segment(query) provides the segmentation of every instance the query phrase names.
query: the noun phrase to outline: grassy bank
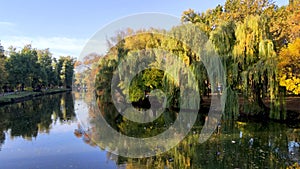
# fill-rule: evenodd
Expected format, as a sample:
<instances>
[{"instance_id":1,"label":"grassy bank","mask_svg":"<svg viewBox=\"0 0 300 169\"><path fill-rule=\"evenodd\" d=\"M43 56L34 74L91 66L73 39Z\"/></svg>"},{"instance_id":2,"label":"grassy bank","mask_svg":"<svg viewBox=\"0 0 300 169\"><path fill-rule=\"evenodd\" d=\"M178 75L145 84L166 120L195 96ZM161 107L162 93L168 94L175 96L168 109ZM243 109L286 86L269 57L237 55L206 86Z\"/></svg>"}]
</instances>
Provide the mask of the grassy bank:
<instances>
[{"instance_id":1,"label":"grassy bank","mask_svg":"<svg viewBox=\"0 0 300 169\"><path fill-rule=\"evenodd\" d=\"M5 95L0 94L0 106L2 105L15 103L20 102L27 100L33 99L33 98L45 95L60 93L70 91L70 89L66 89L56 88L58 89L53 89L43 90L39 92L28 91L16 92L8 94L3 94Z\"/></svg>"}]
</instances>

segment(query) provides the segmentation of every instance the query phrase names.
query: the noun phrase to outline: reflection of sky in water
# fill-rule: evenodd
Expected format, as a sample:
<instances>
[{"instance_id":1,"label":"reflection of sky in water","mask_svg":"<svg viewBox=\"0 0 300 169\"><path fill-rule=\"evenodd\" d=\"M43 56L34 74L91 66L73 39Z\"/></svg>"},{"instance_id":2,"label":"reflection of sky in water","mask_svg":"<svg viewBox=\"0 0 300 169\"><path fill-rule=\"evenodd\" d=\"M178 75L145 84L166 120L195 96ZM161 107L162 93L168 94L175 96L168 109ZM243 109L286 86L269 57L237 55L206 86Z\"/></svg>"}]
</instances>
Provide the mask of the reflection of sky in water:
<instances>
[{"instance_id":1,"label":"reflection of sky in water","mask_svg":"<svg viewBox=\"0 0 300 169\"><path fill-rule=\"evenodd\" d=\"M89 120L90 122L90 118L88 112L89 112L87 103L83 100L76 100L75 103L75 108L76 116L79 122L84 129L86 129L90 127Z\"/></svg>"},{"instance_id":2,"label":"reflection of sky in water","mask_svg":"<svg viewBox=\"0 0 300 169\"><path fill-rule=\"evenodd\" d=\"M0 169L32 169L39 168L43 169L86 168L125 168L126 164L116 166L117 156L113 155L101 150L97 147L93 147L84 143L82 135L78 138L74 135L74 131L78 128L78 123L86 129L90 126L89 121L88 106L84 100L76 99L74 109L78 120L70 121L62 121L58 119L54 122L51 125L49 134L45 133L39 133L37 137L30 140L26 140L21 137L10 138L9 130L6 134L6 139L0 152ZM239 161L243 164L253 162L258 166L265 160L272 160L268 158L268 152L280 156L274 160L281 160L280 163L284 163L287 158L293 162L299 162L300 144L295 138L281 139L283 142L277 143L275 138L281 137L281 132L277 133L271 130L264 130L260 132L254 132L256 124L249 124L249 131L237 130L234 132L228 129L228 135L223 132L224 139L219 141L226 146L222 152L222 147L218 149L204 147L200 148L201 144L197 145L195 152L198 152L196 164L202 159L204 161L208 159L213 161L212 163L220 163L220 161L214 161L216 159L209 159L211 156L207 157L210 153L200 154L204 152L217 152L218 157L224 156L225 161L233 157L231 153L237 150L237 146L246 146L240 147L242 151L235 160ZM247 152L253 157L242 156ZM267 140L265 133L266 131L270 134ZM209 168L210 165L203 164L204 168ZM207 144L214 146L214 141ZM284 127L282 130L287 131ZM256 157L259 153L261 155Z\"/></svg>"},{"instance_id":3,"label":"reflection of sky in water","mask_svg":"<svg viewBox=\"0 0 300 169\"><path fill-rule=\"evenodd\" d=\"M296 162L300 163L299 154L300 156L300 143L298 142L293 141L289 141L288 145L288 149L290 154L289 155L291 159L292 160Z\"/></svg>"},{"instance_id":4,"label":"reflection of sky in water","mask_svg":"<svg viewBox=\"0 0 300 169\"><path fill-rule=\"evenodd\" d=\"M105 151L101 151L99 148L90 146L84 143L82 139L75 138L74 131L77 127L78 123L76 120L75 122L66 122L63 124L60 122L53 123L49 134L45 133L39 133L37 137L32 139L31 141L23 139L22 137L18 137L10 138L10 133L6 132L6 139L1 151L0 152L0 168L39 168L48 169L59 168L57 169L66 168L117 168L114 162L107 159L107 155ZM85 106L76 109L76 116L78 112L87 112ZM84 115L79 113L82 119ZM74 104L78 104L77 100Z\"/></svg>"},{"instance_id":5,"label":"reflection of sky in water","mask_svg":"<svg viewBox=\"0 0 300 169\"><path fill-rule=\"evenodd\" d=\"M290 141L288 145L289 151L290 152L295 152L296 149L297 151L300 147L300 143L299 142L291 141Z\"/></svg>"}]
</instances>

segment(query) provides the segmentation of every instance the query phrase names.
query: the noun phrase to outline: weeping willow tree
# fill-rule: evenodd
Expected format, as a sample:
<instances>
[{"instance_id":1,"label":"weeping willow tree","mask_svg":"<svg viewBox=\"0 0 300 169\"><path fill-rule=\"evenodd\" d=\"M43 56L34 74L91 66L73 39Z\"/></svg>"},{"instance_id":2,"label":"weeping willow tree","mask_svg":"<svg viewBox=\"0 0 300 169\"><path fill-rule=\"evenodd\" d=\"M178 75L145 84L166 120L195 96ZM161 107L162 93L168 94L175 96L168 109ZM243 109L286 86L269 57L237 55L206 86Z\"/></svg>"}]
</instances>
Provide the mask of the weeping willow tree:
<instances>
[{"instance_id":1,"label":"weeping willow tree","mask_svg":"<svg viewBox=\"0 0 300 169\"><path fill-rule=\"evenodd\" d=\"M244 105L244 112L249 113L264 113L269 112L269 117L273 119L286 119L286 114L280 114L279 106L279 101L276 99L279 94L277 80L276 55L273 43L270 39L269 30L267 23L268 22L267 17L255 15L250 15L242 22L237 23L235 34L236 38L236 43L233 50L233 56L234 64L236 64L235 68L232 73L236 74L235 80L240 80L239 88L242 92L245 100ZM269 97L271 101L270 106L270 112L262 100L266 97Z\"/></svg>"},{"instance_id":2,"label":"weeping willow tree","mask_svg":"<svg viewBox=\"0 0 300 169\"><path fill-rule=\"evenodd\" d=\"M197 83L197 84L199 88L198 90L201 96L208 95L209 91L208 86L209 83L208 76L206 68L203 63L202 60L204 58L205 44L206 44L208 39L204 31L199 31L203 29L197 27L193 25L187 24L183 24L183 25L175 27L169 32L170 36L171 36L178 40L182 43L182 47L180 53L177 54L180 56L184 59L185 63L190 66L194 74L197 81L198 82L191 82L193 83ZM170 43L174 46L169 45L167 48L172 49L174 52L174 49L178 48L178 47L177 43Z\"/></svg>"},{"instance_id":3,"label":"weeping willow tree","mask_svg":"<svg viewBox=\"0 0 300 169\"><path fill-rule=\"evenodd\" d=\"M118 70L118 84L114 84L117 90L115 94L120 95L121 99L129 104L131 102L139 102L145 99L147 93L156 89L160 89L167 93L168 104L175 108L179 108L179 100L180 86L188 85L191 89L195 86L200 86L196 90L201 95L206 95L209 93L208 84L209 82L206 69L200 57L201 53L204 55L204 48L207 38L205 34L199 31L199 29L192 25L181 25L174 28L169 32L154 30L141 31L131 32L119 39L115 46L110 51L106 58L103 58L100 64L100 68L96 85L97 86L98 94L103 95L99 98L109 96L107 87L111 86L109 80L113 75L114 70ZM173 63L178 57L183 64L195 74L196 81L191 80L192 78L184 75L190 75L177 63ZM168 64L166 73L153 67L159 67ZM177 81L171 75L178 73L179 71L182 74ZM129 78L132 72L139 72L133 79ZM147 70L140 72L138 71L147 65L149 66ZM212 86L214 88L218 82L216 80ZM130 88L126 87L130 82ZM111 99L105 99L105 101L109 101ZM188 83L183 84L184 80ZM124 62L127 64L120 64Z\"/></svg>"},{"instance_id":4,"label":"weeping willow tree","mask_svg":"<svg viewBox=\"0 0 300 169\"><path fill-rule=\"evenodd\" d=\"M288 75L283 76L278 69L289 69L288 65L283 66L281 57L279 61L279 68L277 65L277 55L282 55L281 49L294 41L298 34L299 25L295 21L299 14L299 4L294 1L290 1L289 5L278 7L273 0L252 0L248 1L234 0L227 0L223 6L219 6L202 13L198 13L191 9L183 12L182 17L182 22L195 24L206 33L213 44L215 49L222 58L223 64L226 69L227 77L227 93L226 112L233 112L233 116L240 111L254 115L263 114L267 117L274 119L286 120L284 97L287 95L283 91L284 89L278 87L280 82L282 86L288 86L289 89L297 92L298 79L294 77L294 79L289 79ZM270 106L263 102L270 99ZM238 102L238 97L242 103L239 109ZM282 75L281 79L277 78Z\"/></svg>"},{"instance_id":5,"label":"weeping willow tree","mask_svg":"<svg viewBox=\"0 0 300 169\"><path fill-rule=\"evenodd\" d=\"M285 120L286 116L285 112L280 112L280 101L277 74L277 58L271 35L269 28L269 19L267 16L249 15L242 21L236 22L232 20L221 22L209 32L209 37L206 36L208 32L203 31L199 25L184 24L173 28L169 32L154 30L130 32L127 38L125 32L104 60L98 76L98 86L102 86L102 93L107 90L108 85L108 80L112 77L112 73L121 62L125 60L129 65L118 68L119 73L118 77L119 83L115 85L123 100L127 102L136 102L145 99L146 93L156 89L163 89L167 94L169 104L178 107L178 99L180 88L178 88L181 84L170 77L167 73L151 68L138 74L133 80L128 78L130 72L135 72L145 65L157 66L167 62L170 66L168 71L175 72L181 72L180 68L164 58L169 55L174 55L179 57L193 72L196 78L196 82L187 81L190 87L197 82L199 94L202 96L206 95L210 92L209 85L211 86L211 91L215 91L216 86L220 83L216 78L222 71L211 71L220 66L212 64L215 51L220 57L227 76L224 92L226 92L227 98L225 109L225 118L237 118L241 111L250 115L262 115L274 119ZM270 99L270 106L266 106L265 99ZM158 48L166 51L161 53L156 50ZM130 88L125 87L130 82ZM215 72L212 74L207 74L207 72ZM110 91L104 93L110 94Z\"/></svg>"},{"instance_id":6,"label":"weeping willow tree","mask_svg":"<svg viewBox=\"0 0 300 169\"><path fill-rule=\"evenodd\" d=\"M227 21L229 22L224 22L220 24L217 28L210 33L210 39L209 39L214 46L215 49L221 58L227 77L227 85L225 89L226 94L227 96L225 110L225 118L229 119L233 118L235 119L238 117L239 113L238 92L237 88L239 83L239 81L236 64L232 54L236 40L235 33L236 26L233 21Z\"/></svg>"},{"instance_id":7,"label":"weeping willow tree","mask_svg":"<svg viewBox=\"0 0 300 169\"><path fill-rule=\"evenodd\" d=\"M217 28L210 32L210 40L214 45L215 49L221 57L224 66L226 70L227 78L227 86L226 90L227 94L226 109L227 117L232 117L236 118L240 110L248 114L255 115L263 115L268 116L273 119L285 119L286 117L285 113L280 113L280 104L277 77L276 57L275 48L271 39L268 23L268 18L264 16L252 15L248 15L244 20L237 23L231 20L220 23ZM266 98L270 98L270 106L266 106L264 102ZM238 92L242 94L243 100L242 104L240 106L239 96Z\"/></svg>"}]
</instances>

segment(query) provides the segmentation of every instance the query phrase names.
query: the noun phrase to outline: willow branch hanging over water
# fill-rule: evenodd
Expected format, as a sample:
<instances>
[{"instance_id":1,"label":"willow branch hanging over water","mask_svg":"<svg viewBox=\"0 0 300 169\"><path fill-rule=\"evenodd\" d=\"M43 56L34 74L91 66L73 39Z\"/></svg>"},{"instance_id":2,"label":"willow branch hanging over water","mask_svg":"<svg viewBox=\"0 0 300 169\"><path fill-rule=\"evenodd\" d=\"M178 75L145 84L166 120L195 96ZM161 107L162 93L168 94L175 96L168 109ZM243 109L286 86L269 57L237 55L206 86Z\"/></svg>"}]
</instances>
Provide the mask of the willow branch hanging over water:
<instances>
[{"instance_id":1,"label":"willow branch hanging over water","mask_svg":"<svg viewBox=\"0 0 300 169\"><path fill-rule=\"evenodd\" d=\"M134 31L130 29L119 34L111 44L115 44L100 63L97 86L99 97L111 93L107 88L107 81L112 75L108 70L113 71L121 61L129 56L133 59L129 63L143 55L149 55L149 58L139 60L140 65L134 65L118 68L120 83L116 85L121 100L128 102L141 102L151 90L163 89L167 92L168 104L178 109L179 104L180 82L176 82L167 74L159 70L152 69L139 73L131 83L131 89L125 89L124 84L129 84L126 72L134 71L144 64L159 65L164 61L159 55L176 55L192 70L197 80L193 82L188 78L187 85L197 84L201 98L208 96L210 92L223 91L227 96L225 114L224 118L237 118L242 113L249 115L256 115L278 120L285 120L287 117L284 98L286 91L296 94L299 88L297 73L299 67L294 64L287 64L286 61L289 56L287 51L296 51L299 44L295 37L297 33L292 32L293 36L288 36L287 25L291 26L291 30L298 30L296 26L273 17L281 15L297 18L299 9L297 3L279 9L271 2L260 3L260 0L254 0L253 4L258 8L247 8L247 4L243 4L239 1L235 2L227 1L224 7L220 6L201 14L197 13L193 10L185 11L182 18L183 23L168 31L152 29ZM226 85L222 84L215 78L223 72L217 70L212 74L208 74L213 67L207 67L217 54L221 60L222 65L213 65L217 67L221 66L225 69L226 79ZM280 41L284 39L296 43L282 50L283 46ZM170 62L170 71L178 72L182 70ZM167 52L162 54L152 49L161 49ZM246 14L239 12L239 8L247 10ZM298 60L296 53L293 62ZM107 103L111 100L106 98Z\"/></svg>"}]
</instances>

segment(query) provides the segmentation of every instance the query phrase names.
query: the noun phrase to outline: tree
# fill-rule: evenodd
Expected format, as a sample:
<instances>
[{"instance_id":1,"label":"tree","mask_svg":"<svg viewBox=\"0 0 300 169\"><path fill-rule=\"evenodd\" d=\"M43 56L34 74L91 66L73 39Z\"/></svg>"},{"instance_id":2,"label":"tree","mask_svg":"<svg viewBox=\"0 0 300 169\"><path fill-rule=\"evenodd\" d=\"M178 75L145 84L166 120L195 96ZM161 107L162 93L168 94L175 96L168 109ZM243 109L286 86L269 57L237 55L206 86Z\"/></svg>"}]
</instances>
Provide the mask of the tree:
<instances>
[{"instance_id":1,"label":"tree","mask_svg":"<svg viewBox=\"0 0 300 169\"><path fill-rule=\"evenodd\" d=\"M22 91L24 86L36 88L39 84L40 80L41 76L42 76L40 71L39 70L39 65L37 62L38 59L36 50L31 48L31 45L26 45L21 51L17 52L14 48L10 48L10 56L7 61L5 65L6 69L8 73L8 80L10 84L14 87L18 87L22 86L21 89Z\"/></svg>"},{"instance_id":2,"label":"tree","mask_svg":"<svg viewBox=\"0 0 300 169\"><path fill-rule=\"evenodd\" d=\"M95 53L93 53L84 57L82 61L76 61L74 66L75 66L76 71L74 84L78 87L82 87L85 89L91 89L95 87L94 85L95 77L99 70L98 65L100 63L98 63L102 56Z\"/></svg>"},{"instance_id":3,"label":"tree","mask_svg":"<svg viewBox=\"0 0 300 169\"><path fill-rule=\"evenodd\" d=\"M2 88L7 81L7 73L5 68L6 56L4 54L4 50L3 45L2 47L0 42L0 93L2 90Z\"/></svg>"},{"instance_id":4,"label":"tree","mask_svg":"<svg viewBox=\"0 0 300 169\"><path fill-rule=\"evenodd\" d=\"M269 23L270 31L274 40L274 43L276 47L276 50L277 54L280 52L281 48L285 46L289 43L291 43L298 37L300 37L300 23L298 22L300 19L300 1L298 0L291 0L288 6L276 7L272 10L274 11L269 11L270 17L269 15L270 21Z\"/></svg>"},{"instance_id":5,"label":"tree","mask_svg":"<svg viewBox=\"0 0 300 169\"><path fill-rule=\"evenodd\" d=\"M236 40L237 42L233 50L233 54L235 61L238 65L239 72L238 76L242 81L241 88L244 94L244 97L249 101L250 105L245 104L245 112L269 112L264 104L263 99L266 96L270 97L272 102L277 98L276 95L278 91L276 80L276 61L275 63L276 54L274 50L274 46L269 33L269 29L267 25L267 19L262 16L248 16L244 21L237 24L236 35ZM278 103L271 103L271 109L269 116L275 119L281 119L281 116L279 113L278 107L273 107L272 105L278 105ZM282 119L286 119L283 114ZM264 88L268 88L267 92Z\"/></svg>"},{"instance_id":6,"label":"tree","mask_svg":"<svg viewBox=\"0 0 300 169\"><path fill-rule=\"evenodd\" d=\"M31 45L26 45L18 52L12 45L9 49L10 54L8 58L4 57L0 57L0 71L1 75L0 80L0 87L2 88L3 83L7 83L11 89L24 90L25 87L29 87L35 90L40 90L44 87L51 87L59 85L70 88L72 85L72 81L74 70L73 71L75 60L69 56L65 57L60 57L58 61L54 58L52 58L52 54L50 53L49 49L40 50L32 48Z\"/></svg>"},{"instance_id":7,"label":"tree","mask_svg":"<svg viewBox=\"0 0 300 169\"><path fill-rule=\"evenodd\" d=\"M160 48L180 57L186 65L190 66L194 72L198 82L200 94L202 96L209 91L208 86L215 87L217 82L208 78L205 69L208 69L201 62L203 51L208 51L213 48L221 58L222 62L227 74L227 85L225 90L227 94L228 99L226 111L231 112L227 116L237 117L239 110L239 96L244 97L242 105L243 112L252 115L257 115L272 118L270 119L282 120L286 120L286 112L280 110L281 104L285 104L279 87L278 70L284 67L286 71L280 74L282 80L281 85L288 86L283 83L286 79L290 85L288 90L298 93L297 84L298 86L298 77L295 73L299 74L298 69L298 58L291 60L293 57L287 55L292 52L282 50L280 49L286 45L294 41L299 35L299 26L298 22L299 12L299 1L291 3L288 7L277 7L272 0L252 0L248 1L236 0L227 0L224 6L219 5L215 8L202 13L198 13L191 9L184 11L181 19L183 24L174 28L169 31L158 31L152 30L147 33L141 31L134 32L132 31L128 32L129 37L126 37L126 32L123 32L115 38L118 40L108 53L105 64L112 60L118 63L129 56L136 56L135 60L140 55L146 54L150 56L152 48ZM151 74L146 71L137 75L131 84L133 89L130 91L131 101L136 101L145 96L143 91L152 89L160 85L161 76L158 71L150 70ZM132 68L120 68L120 80L125 82L127 77L123 75L125 71L133 72L135 68L133 65ZM105 90L103 86L108 85L104 79L110 78L110 76L98 73L99 81L103 82L101 89ZM147 64L159 64L154 60L149 59L141 62ZM100 71L110 71L114 66L110 67L101 66ZM168 91L171 97L176 97L176 86L173 91ZM278 55L279 51L283 51L279 60L281 67L277 67ZM124 83L117 84L120 90L124 90ZM203 47L198 51L193 51L194 46ZM266 99L271 101L269 106L265 104ZM171 88L172 84L166 83L166 86ZM288 72L293 75L282 76ZM175 38L168 38L162 35L167 35ZM296 70L290 70L291 67L297 67ZM189 25L196 26L190 30ZM200 34L208 35L206 38ZM142 51L141 54L134 51ZM294 57L299 55L293 53ZM175 104L172 100L167 100ZM297 52L298 48L293 50ZM284 64L285 61L290 64ZM296 63L293 65L289 63Z\"/></svg>"},{"instance_id":8,"label":"tree","mask_svg":"<svg viewBox=\"0 0 300 169\"><path fill-rule=\"evenodd\" d=\"M58 69L60 69L60 75L59 73L60 79L60 84L66 88L71 88L72 86L74 70L75 59L70 57L71 56L65 56L67 57L61 56L59 59L59 65Z\"/></svg>"},{"instance_id":9,"label":"tree","mask_svg":"<svg viewBox=\"0 0 300 169\"><path fill-rule=\"evenodd\" d=\"M5 51L3 46L1 44L1 40L0 42L0 58L5 58L4 51Z\"/></svg>"},{"instance_id":10,"label":"tree","mask_svg":"<svg viewBox=\"0 0 300 169\"><path fill-rule=\"evenodd\" d=\"M0 79L0 91L2 91L2 88L7 81L6 78L7 80L7 73L5 67L5 60L4 58L0 58L0 76L1 74Z\"/></svg>"},{"instance_id":11,"label":"tree","mask_svg":"<svg viewBox=\"0 0 300 169\"><path fill-rule=\"evenodd\" d=\"M248 1L240 0L226 0L224 8L224 12L227 20L233 20L237 22L242 21L248 16L253 15L262 15L264 12L270 8L274 8L275 6L273 0L246 0Z\"/></svg>"},{"instance_id":12,"label":"tree","mask_svg":"<svg viewBox=\"0 0 300 169\"><path fill-rule=\"evenodd\" d=\"M60 84L60 78L59 73L61 69L61 67L58 62L56 58L53 58L52 60L53 76L51 79L51 83L55 86L59 86Z\"/></svg>"},{"instance_id":13,"label":"tree","mask_svg":"<svg viewBox=\"0 0 300 169\"><path fill-rule=\"evenodd\" d=\"M38 59L38 63L40 66L40 72L42 76L41 77L41 82L43 86L55 85L55 76L54 71L52 65L52 55L49 50L50 49L46 49L44 50L37 50Z\"/></svg>"},{"instance_id":14,"label":"tree","mask_svg":"<svg viewBox=\"0 0 300 169\"><path fill-rule=\"evenodd\" d=\"M293 3L293 12L289 12L286 7L278 8L273 1L263 0L252 0L248 1L234 0L227 0L224 7L217 6L214 10L209 10L205 13L198 14L193 10L188 10L183 13L182 21L186 22L190 22L202 28L206 26L203 30L207 32L210 40L213 43L216 50L221 57L228 76L227 82L228 86L228 97L230 97L230 90L237 100L237 92L242 92L248 103L244 104L244 112L269 112L268 108L263 101L266 97L270 98L272 103L270 104L271 110L268 117L278 119L285 119L285 114L279 114L279 108L278 97L279 93L277 77L276 56L281 47L287 43L288 38L291 39L288 32L292 30L288 27L292 27L297 30L297 20L293 19L293 25L288 26L288 18L291 13L296 17L298 6ZM238 107L233 109L239 111ZM236 107L230 105L226 107ZM300 31L293 31L298 33Z\"/></svg>"},{"instance_id":15,"label":"tree","mask_svg":"<svg viewBox=\"0 0 300 169\"><path fill-rule=\"evenodd\" d=\"M288 7L287 5L287 10L289 14L288 19L287 17L287 22L289 30L289 42L293 42L295 39L300 37L300 5L300 1L298 0L291 0L289 3Z\"/></svg>"},{"instance_id":16,"label":"tree","mask_svg":"<svg viewBox=\"0 0 300 169\"><path fill-rule=\"evenodd\" d=\"M279 74L280 81L280 85L286 88L287 91L297 95L300 94L300 38L298 38L292 43L288 44L288 46L281 49L281 50L279 54L279 61L278 66L280 71Z\"/></svg>"}]
</instances>

